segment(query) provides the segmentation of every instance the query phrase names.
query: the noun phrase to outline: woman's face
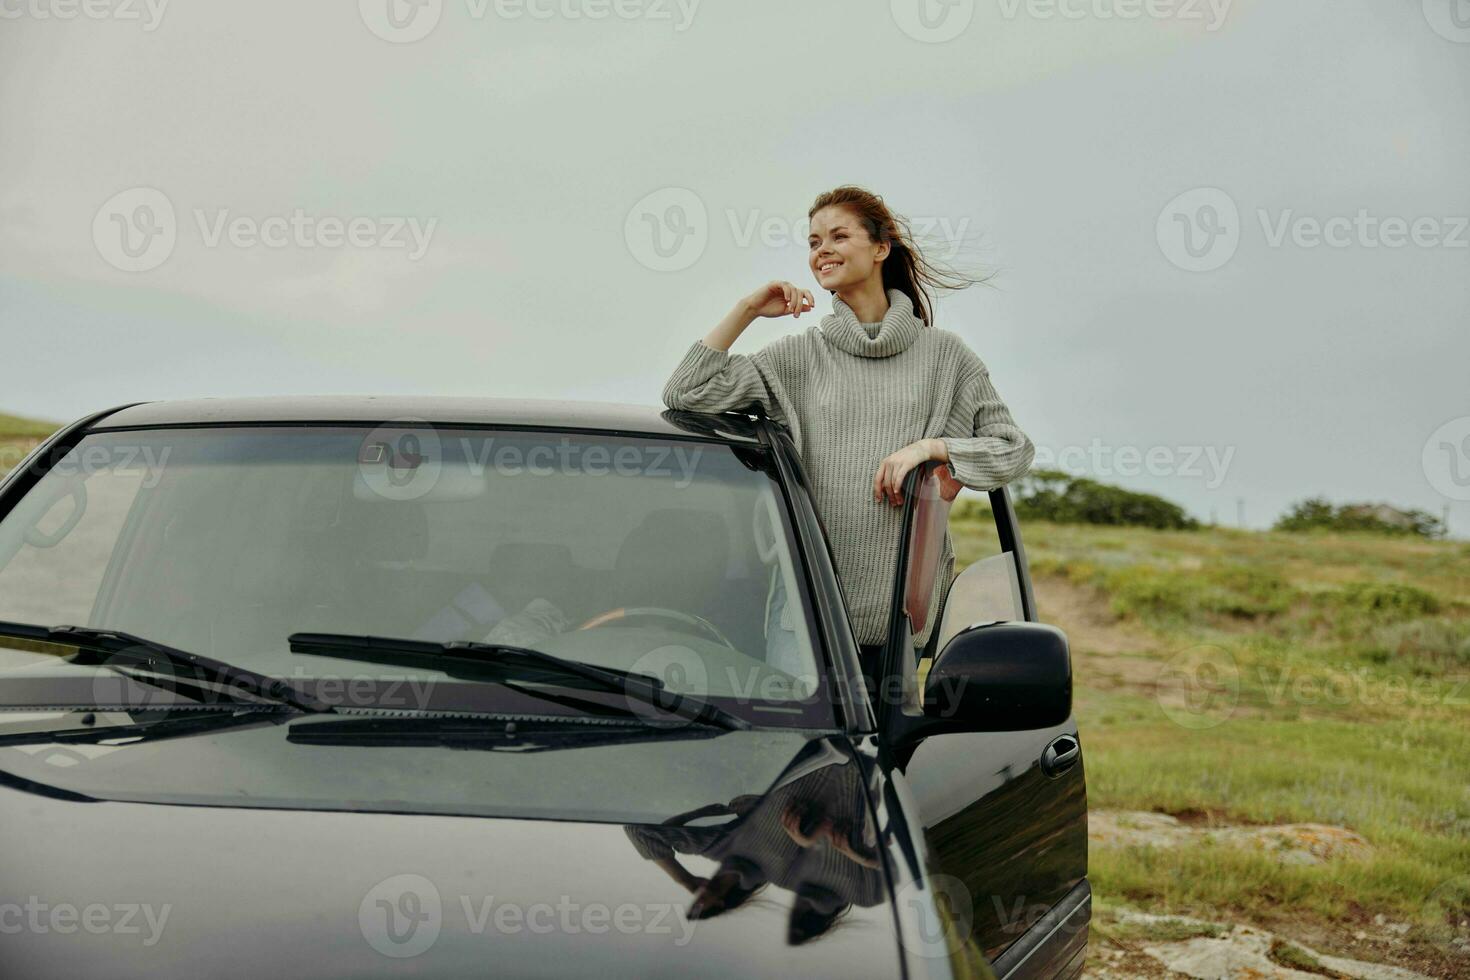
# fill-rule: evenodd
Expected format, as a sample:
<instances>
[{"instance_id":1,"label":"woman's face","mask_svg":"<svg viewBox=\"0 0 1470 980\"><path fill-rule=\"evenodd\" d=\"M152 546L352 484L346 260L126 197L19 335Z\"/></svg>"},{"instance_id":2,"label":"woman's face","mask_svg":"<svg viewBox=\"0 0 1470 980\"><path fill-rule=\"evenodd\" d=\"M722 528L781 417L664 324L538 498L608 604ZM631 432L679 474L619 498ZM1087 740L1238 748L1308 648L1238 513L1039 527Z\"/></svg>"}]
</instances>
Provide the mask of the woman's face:
<instances>
[{"instance_id":1,"label":"woman's face","mask_svg":"<svg viewBox=\"0 0 1470 980\"><path fill-rule=\"evenodd\" d=\"M881 275L881 261L890 251L888 244L874 244L858 217L845 208L830 206L817 211L811 218L809 240L809 266L820 287L834 291L863 282L872 277Z\"/></svg>"}]
</instances>

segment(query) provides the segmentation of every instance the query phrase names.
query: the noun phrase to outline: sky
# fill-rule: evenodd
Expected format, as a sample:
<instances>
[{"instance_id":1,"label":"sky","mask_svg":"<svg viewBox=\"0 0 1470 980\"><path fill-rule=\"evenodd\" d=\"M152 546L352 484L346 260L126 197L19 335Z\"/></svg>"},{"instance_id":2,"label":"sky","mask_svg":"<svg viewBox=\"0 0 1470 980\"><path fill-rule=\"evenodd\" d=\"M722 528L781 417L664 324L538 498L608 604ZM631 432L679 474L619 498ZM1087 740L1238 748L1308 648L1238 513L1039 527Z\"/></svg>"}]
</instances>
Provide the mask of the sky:
<instances>
[{"instance_id":1,"label":"sky","mask_svg":"<svg viewBox=\"0 0 1470 980\"><path fill-rule=\"evenodd\" d=\"M0 0L0 411L60 421L133 400L290 393L406 393L592 399L659 405L662 384L684 353L744 295L769 279L788 279L819 296L813 314L757 321L732 347L746 354L831 312L806 263L806 213L817 194L845 182L869 187L909 220L930 258L992 279L939 298L936 325L958 333L978 355L1044 465L1170 498L1200 519L1262 528L1303 497L1385 502L1448 516L1455 537L1470 530L1470 0L335 0Z\"/></svg>"}]
</instances>

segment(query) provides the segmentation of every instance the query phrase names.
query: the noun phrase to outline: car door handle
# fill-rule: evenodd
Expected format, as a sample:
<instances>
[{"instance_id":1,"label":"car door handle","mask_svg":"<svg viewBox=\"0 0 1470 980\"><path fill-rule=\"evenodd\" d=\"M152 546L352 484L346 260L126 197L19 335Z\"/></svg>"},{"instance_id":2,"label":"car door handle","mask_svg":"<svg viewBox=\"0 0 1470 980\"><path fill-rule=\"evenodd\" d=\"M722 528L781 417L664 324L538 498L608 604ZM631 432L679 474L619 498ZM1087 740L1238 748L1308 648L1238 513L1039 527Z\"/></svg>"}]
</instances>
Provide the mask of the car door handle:
<instances>
[{"instance_id":1,"label":"car door handle","mask_svg":"<svg viewBox=\"0 0 1470 980\"><path fill-rule=\"evenodd\" d=\"M1080 759L1080 744L1075 736L1069 734L1057 737L1046 746L1041 758L1041 768L1048 777L1058 777L1071 768Z\"/></svg>"}]
</instances>

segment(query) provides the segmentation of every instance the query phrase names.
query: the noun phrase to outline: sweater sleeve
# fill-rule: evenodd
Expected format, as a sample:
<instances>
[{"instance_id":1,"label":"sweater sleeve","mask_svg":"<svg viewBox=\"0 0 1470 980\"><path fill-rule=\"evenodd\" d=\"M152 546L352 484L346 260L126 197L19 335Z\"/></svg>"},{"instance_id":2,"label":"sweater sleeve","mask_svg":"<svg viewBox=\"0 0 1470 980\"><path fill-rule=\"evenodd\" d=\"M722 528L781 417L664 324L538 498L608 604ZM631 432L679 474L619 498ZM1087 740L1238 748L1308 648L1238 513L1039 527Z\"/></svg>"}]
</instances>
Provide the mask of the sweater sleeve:
<instances>
[{"instance_id":1,"label":"sweater sleeve","mask_svg":"<svg viewBox=\"0 0 1470 980\"><path fill-rule=\"evenodd\" d=\"M761 404L767 415L779 422L788 422L781 395L782 355L790 350L792 336L779 339L751 355L734 354L708 346L701 339L693 343L664 386L662 396L665 405L672 409L716 413L742 408L755 401Z\"/></svg>"},{"instance_id":2,"label":"sweater sleeve","mask_svg":"<svg viewBox=\"0 0 1470 980\"><path fill-rule=\"evenodd\" d=\"M972 419L970 437L943 437L949 456L948 469L955 479L971 489L988 491L1010 483L1022 476L1030 469L1035 453L1034 444L1017 425L990 380L988 369L982 363L959 388L956 401Z\"/></svg>"}]
</instances>

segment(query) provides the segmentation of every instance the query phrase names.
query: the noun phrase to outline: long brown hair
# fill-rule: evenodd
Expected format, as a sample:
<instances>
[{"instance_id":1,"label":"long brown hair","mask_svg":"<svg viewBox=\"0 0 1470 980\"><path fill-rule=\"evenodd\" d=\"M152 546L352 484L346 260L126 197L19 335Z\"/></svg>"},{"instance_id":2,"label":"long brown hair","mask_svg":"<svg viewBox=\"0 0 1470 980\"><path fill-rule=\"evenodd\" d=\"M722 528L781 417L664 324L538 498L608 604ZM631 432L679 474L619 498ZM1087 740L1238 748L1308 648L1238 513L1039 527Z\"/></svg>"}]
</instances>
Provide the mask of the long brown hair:
<instances>
[{"instance_id":1,"label":"long brown hair","mask_svg":"<svg viewBox=\"0 0 1470 980\"><path fill-rule=\"evenodd\" d=\"M915 312L926 325L933 326L933 302L930 289L956 290L987 281L991 276L971 277L937 266L923 255L915 242L907 220L891 211L881 196L855 185L843 185L819 195L808 212L809 221L821 209L831 206L841 207L853 213L864 226L874 244L888 242L891 252L880 264L884 289L897 288L911 299Z\"/></svg>"}]
</instances>

